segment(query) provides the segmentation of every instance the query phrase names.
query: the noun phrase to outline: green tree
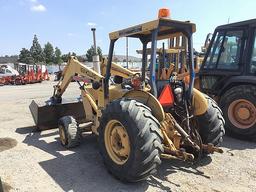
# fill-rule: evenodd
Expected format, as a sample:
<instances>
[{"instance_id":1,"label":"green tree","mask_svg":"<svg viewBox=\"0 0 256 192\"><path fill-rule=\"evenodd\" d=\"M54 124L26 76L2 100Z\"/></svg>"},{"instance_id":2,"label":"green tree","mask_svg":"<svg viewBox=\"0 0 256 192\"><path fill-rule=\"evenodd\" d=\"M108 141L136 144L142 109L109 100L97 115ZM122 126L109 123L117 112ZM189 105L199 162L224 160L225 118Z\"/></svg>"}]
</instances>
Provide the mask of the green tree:
<instances>
[{"instance_id":1,"label":"green tree","mask_svg":"<svg viewBox=\"0 0 256 192\"><path fill-rule=\"evenodd\" d=\"M30 64L34 63L33 57L31 55L30 51L28 49L24 48L22 48L22 50L20 52L18 61L22 63Z\"/></svg>"},{"instance_id":2,"label":"green tree","mask_svg":"<svg viewBox=\"0 0 256 192\"><path fill-rule=\"evenodd\" d=\"M77 59L81 62L86 62L86 61L85 57L81 56L77 56Z\"/></svg>"},{"instance_id":3,"label":"green tree","mask_svg":"<svg viewBox=\"0 0 256 192\"><path fill-rule=\"evenodd\" d=\"M100 62L102 59L102 49L99 47L97 47L97 52L99 56Z\"/></svg>"},{"instance_id":4,"label":"green tree","mask_svg":"<svg viewBox=\"0 0 256 192\"><path fill-rule=\"evenodd\" d=\"M63 61L62 62L61 52L59 48L57 47L55 47L54 58L54 63L57 64L58 64L59 68L59 70L61 70L60 66Z\"/></svg>"},{"instance_id":5,"label":"green tree","mask_svg":"<svg viewBox=\"0 0 256 192\"><path fill-rule=\"evenodd\" d=\"M77 56L76 53L72 52L73 53L69 52L68 54L63 54L61 57L61 58L63 61L64 62L68 62L69 57L72 56Z\"/></svg>"},{"instance_id":6,"label":"green tree","mask_svg":"<svg viewBox=\"0 0 256 192\"><path fill-rule=\"evenodd\" d=\"M51 43L47 42L44 47L43 53L44 51L45 60L46 64L49 64L54 62L54 49Z\"/></svg>"},{"instance_id":7,"label":"green tree","mask_svg":"<svg viewBox=\"0 0 256 192\"><path fill-rule=\"evenodd\" d=\"M91 46L87 51L86 56L88 61L91 62L93 61L93 57L95 54L94 46ZM102 58L102 51L100 47L97 47L97 52L101 61Z\"/></svg>"},{"instance_id":8,"label":"green tree","mask_svg":"<svg viewBox=\"0 0 256 192\"><path fill-rule=\"evenodd\" d=\"M40 43L39 44L38 39L36 35L34 35L34 37L32 45L30 49L30 52L33 59L35 63L41 62L44 61L44 56Z\"/></svg>"},{"instance_id":9,"label":"green tree","mask_svg":"<svg viewBox=\"0 0 256 192\"><path fill-rule=\"evenodd\" d=\"M68 54L63 54L61 57L61 58L63 62L67 62L70 55Z\"/></svg>"},{"instance_id":10,"label":"green tree","mask_svg":"<svg viewBox=\"0 0 256 192\"><path fill-rule=\"evenodd\" d=\"M71 56L77 56L77 54L73 52L72 52ZM70 53L69 52L69 54L70 54Z\"/></svg>"},{"instance_id":11,"label":"green tree","mask_svg":"<svg viewBox=\"0 0 256 192\"><path fill-rule=\"evenodd\" d=\"M61 64L63 62L62 59L61 54L61 50L57 47L55 47L54 58L54 63L57 64Z\"/></svg>"}]
</instances>

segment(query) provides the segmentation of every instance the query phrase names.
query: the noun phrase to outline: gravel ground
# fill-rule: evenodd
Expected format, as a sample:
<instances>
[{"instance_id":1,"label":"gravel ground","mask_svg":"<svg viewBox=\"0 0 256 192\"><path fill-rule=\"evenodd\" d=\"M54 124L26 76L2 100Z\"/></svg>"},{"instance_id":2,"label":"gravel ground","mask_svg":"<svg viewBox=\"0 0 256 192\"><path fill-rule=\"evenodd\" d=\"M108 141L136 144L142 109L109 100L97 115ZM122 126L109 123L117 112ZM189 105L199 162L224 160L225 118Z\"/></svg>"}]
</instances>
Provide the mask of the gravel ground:
<instances>
[{"instance_id":1,"label":"gravel ground","mask_svg":"<svg viewBox=\"0 0 256 192\"><path fill-rule=\"evenodd\" d=\"M97 141L94 135L84 135L81 146L71 150L66 150L60 145L58 133L56 129L40 132L34 132L34 123L28 107L32 99L48 99L52 93L53 82L42 82L44 83L21 86L0 86L0 175L3 185L5 191L26 191L30 192L37 191L49 191L53 192L62 191L137 191L201 191L223 191L230 192L237 191L241 192L246 191L256 191L256 143L252 143L238 140L225 136L223 146L224 154L214 154L204 159L197 165L193 165L187 162L175 160L163 161L157 174L151 177L146 181L134 184L125 184L113 178L106 170L98 151ZM79 90L76 84L72 83L63 97L75 97L79 96Z\"/></svg>"}]
</instances>

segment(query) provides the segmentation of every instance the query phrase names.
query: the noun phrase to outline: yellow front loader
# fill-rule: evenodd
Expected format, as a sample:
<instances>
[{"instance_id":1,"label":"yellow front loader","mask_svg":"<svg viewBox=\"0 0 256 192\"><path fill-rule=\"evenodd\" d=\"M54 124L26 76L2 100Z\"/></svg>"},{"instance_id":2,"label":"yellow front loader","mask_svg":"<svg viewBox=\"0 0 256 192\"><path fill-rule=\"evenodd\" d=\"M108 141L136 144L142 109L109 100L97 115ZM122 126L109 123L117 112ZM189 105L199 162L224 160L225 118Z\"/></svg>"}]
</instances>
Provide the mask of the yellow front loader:
<instances>
[{"instance_id":1,"label":"yellow front loader","mask_svg":"<svg viewBox=\"0 0 256 192\"><path fill-rule=\"evenodd\" d=\"M217 145L221 144L224 133L224 123L221 111L213 100L194 88L194 72L192 34L196 31L193 23L177 21L165 18L161 18L146 23L110 33L110 44L108 58L102 61L100 74L82 64L74 57L70 58L59 82L54 88L53 96L46 104L40 105L34 100L29 107L37 126L41 129L59 127L61 144L68 148L78 145L83 131L90 131L98 135L99 149L107 169L116 177L124 181L135 182L146 178L157 170L162 158L170 159L175 158L194 161L199 160L202 155L222 151ZM182 36L187 42L186 55L183 51L183 58L180 62L188 67L190 80L185 83L183 78L177 78L178 71L171 72L168 78L160 79L161 71L156 68L156 58L157 42L175 36ZM122 37L138 38L142 44L142 64L140 73L135 73L112 62L115 42ZM62 96L73 77L78 82L81 93L81 101L74 103L63 104ZM148 60L146 51L149 43L151 45L150 64ZM84 83L84 78L89 79L89 83ZM86 121L86 127L79 126ZM177 50L181 48L176 46Z\"/></svg>"}]
</instances>

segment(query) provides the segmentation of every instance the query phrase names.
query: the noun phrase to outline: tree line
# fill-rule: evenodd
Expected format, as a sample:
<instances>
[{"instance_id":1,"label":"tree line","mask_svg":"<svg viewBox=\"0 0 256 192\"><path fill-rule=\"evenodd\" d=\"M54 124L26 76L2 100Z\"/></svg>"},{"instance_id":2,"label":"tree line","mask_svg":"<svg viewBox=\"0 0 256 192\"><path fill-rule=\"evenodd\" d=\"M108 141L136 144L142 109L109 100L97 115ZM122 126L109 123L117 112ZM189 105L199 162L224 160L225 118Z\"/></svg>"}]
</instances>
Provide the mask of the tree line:
<instances>
[{"instance_id":1,"label":"tree line","mask_svg":"<svg viewBox=\"0 0 256 192\"><path fill-rule=\"evenodd\" d=\"M49 42L46 43L43 48L41 46L36 35L35 34L30 49L23 48L20 52L18 61L22 63L32 64L37 63L55 64L59 64L59 65L64 62L67 62L69 57L72 56L76 56L80 62L84 62L87 61L91 62L92 58L95 53L93 46L92 46L87 50L86 54L86 58L85 58L81 56L77 56L76 53L72 52L73 53L62 54L61 50L57 47L54 48L52 44ZM100 60L102 57L102 51L100 47L97 47L97 51L100 57Z\"/></svg>"}]
</instances>

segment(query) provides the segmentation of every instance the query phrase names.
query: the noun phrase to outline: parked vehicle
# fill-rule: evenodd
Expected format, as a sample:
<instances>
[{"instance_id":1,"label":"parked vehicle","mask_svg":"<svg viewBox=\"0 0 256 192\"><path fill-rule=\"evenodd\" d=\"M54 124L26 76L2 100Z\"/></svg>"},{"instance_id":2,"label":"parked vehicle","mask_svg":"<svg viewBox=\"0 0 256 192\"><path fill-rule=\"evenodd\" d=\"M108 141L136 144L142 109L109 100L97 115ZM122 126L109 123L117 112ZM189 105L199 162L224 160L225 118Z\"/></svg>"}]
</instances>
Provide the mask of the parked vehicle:
<instances>
[{"instance_id":1,"label":"parked vehicle","mask_svg":"<svg viewBox=\"0 0 256 192\"><path fill-rule=\"evenodd\" d=\"M226 130L234 136L245 139L256 139L256 27L256 19L244 21L220 26L218 26L215 30L206 53L204 60L199 72L200 86L202 91L214 97L219 104L223 112L224 117L226 121Z\"/></svg>"},{"instance_id":2,"label":"parked vehicle","mask_svg":"<svg viewBox=\"0 0 256 192\"><path fill-rule=\"evenodd\" d=\"M194 88L194 67L192 34L196 31L196 26L192 23L173 20L168 17L169 9L160 9L158 19L114 32L109 34L110 43L108 59L102 60L99 67L90 68L83 64L75 57L70 58L60 80L54 88L53 94L50 100L42 103L33 100L29 107L36 125L40 130L59 127L60 140L62 145L67 148L75 147L80 144L82 132L88 131L98 136L99 150L108 171L122 181L135 182L143 180L156 171L161 162L160 158L172 159L175 157L183 160L198 161L202 155L217 152L223 153L223 150L217 147L222 142L224 133L224 122L221 111L212 99ZM156 70L157 43L173 36L183 36L188 41L188 58L183 57L188 67L188 74L190 78L188 85L184 82L184 78L179 79L176 71L172 73L170 79L160 79L162 70ZM136 38L141 41L143 55L141 71L137 73L123 67L112 61L116 43L120 38ZM62 96L74 76L81 76L81 81L76 79L80 89L82 102L62 103ZM149 63L146 52L148 45L152 48ZM149 66L149 73L147 82L146 66ZM89 83L83 83L83 78L89 79ZM84 122L88 122L85 128L81 126ZM184 48L177 47L176 52Z\"/></svg>"},{"instance_id":3,"label":"parked vehicle","mask_svg":"<svg viewBox=\"0 0 256 192\"><path fill-rule=\"evenodd\" d=\"M10 66L6 64L1 64L0 67L0 72L1 84L14 84L16 76L19 76L19 72L18 71L14 69Z\"/></svg>"},{"instance_id":4,"label":"parked vehicle","mask_svg":"<svg viewBox=\"0 0 256 192\"><path fill-rule=\"evenodd\" d=\"M49 80L49 76L48 71L45 65L35 65L19 63L19 64L15 65L17 66L17 69L22 76L22 77L17 80L18 82L20 79L20 84L35 83L41 82L45 80Z\"/></svg>"}]
</instances>

